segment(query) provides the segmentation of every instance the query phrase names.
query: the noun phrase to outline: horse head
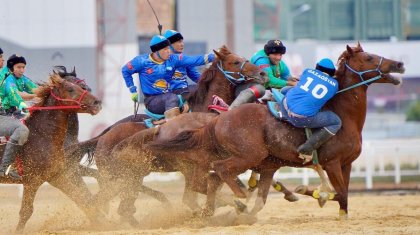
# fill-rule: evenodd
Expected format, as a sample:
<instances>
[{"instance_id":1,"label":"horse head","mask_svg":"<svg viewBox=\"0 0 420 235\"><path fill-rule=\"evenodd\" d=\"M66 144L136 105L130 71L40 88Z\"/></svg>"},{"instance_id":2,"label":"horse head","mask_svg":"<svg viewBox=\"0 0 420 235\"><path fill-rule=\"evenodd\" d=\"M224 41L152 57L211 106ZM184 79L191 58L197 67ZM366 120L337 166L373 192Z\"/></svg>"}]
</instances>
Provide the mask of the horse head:
<instances>
[{"instance_id":1,"label":"horse head","mask_svg":"<svg viewBox=\"0 0 420 235\"><path fill-rule=\"evenodd\" d=\"M91 92L92 90L86 83L84 79L81 79L77 77L75 67L72 68L74 69L70 72L67 72L66 66L58 65L53 67L53 72L57 73L60 77L70 82L78 85L83 89L88 91Z\"/></svg>"},{"instance_id":2,"label":"horse head","mask_svg":"<svg viewBox=\"0 0 420 235\"><path fill-rule=\"evenodd\" d=\"M366 82L367 85L371 83L390 83L396 85L401 84L401 79L390 74L391 73L404 73L405 70L403 62L392 60L384 57L369 53L364 51L359 42L356 47L351 47L347 45L346 49L339 58L339 67L336 73L336 77L350 77L345 75L346 72L356 78L358 79L357 82ZM341 87L345 87L353 85L356 81L349 81L346 79L346 81L339 81Z\"/></svg>"},{"instance_id":3,"label":"horse head","mask_svg":"<svg viewBox=\"0 0 420 235\"><path fill-rule=\"evenodd\" d=\"M213 63L217 63L218 68L225 76L229 81L235 84L243 83L243 82L251 80L258 83L263 84L267 82L268 78L267 74L263 71L257 66L251 63L246 59L231 52L226 46L222 46L219 50L213 52L217 55L218 60Z\"/></svg>"},{"instance_id":4,"label":"horse head","mask_svg":"<svg viewBox=\"0 0 420 235\"><path fill-rule=\"evenodd\" d=\"M36 89L34 93L40 99L35 106L55 106L64 112L91 113L89 114L96 115L101 109L101 101L94 96L87 90L83 89L82 87L71 82L63 79L59 74L54 72L54 73L50 75L48 84L41 85L40 87Z\"/></svg>"}]
</instances>

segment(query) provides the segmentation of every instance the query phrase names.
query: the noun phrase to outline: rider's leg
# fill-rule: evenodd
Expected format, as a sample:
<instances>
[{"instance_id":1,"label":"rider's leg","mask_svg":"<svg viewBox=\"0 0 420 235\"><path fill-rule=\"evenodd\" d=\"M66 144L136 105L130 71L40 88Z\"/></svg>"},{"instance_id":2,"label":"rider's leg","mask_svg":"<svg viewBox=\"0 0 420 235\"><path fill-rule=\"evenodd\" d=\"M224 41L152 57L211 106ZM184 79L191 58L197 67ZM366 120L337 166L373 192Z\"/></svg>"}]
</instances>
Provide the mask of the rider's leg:
<instances>
[{"instance_id":1,"label":"rider's leg","mask_svg":"<svg viewBox=\"0 0 420 235\"><path fill-rule=\"evenodd\" d=\"M303 144L299 146L297 150L299 153L301 158L304 157L311 156L313 151L318 148L336 134L341 127L341 121L339 117L334 113L330 111L323 111L315 115L311 122L307 127L310 128L321 128L313 133L313 135Z\"/></svg>"},{"instance_id":2,"label":"rider's leg","mask_svg":"<svg viewBox=\"0 0 420 235\"><path fill-rule=\"evenodd\" d=\"M13 119L9 117L2 116L0 128L2 128L2 133L10 136L9 140L5 148L5 149L0 167L0 177L8 176L12 178L20 180L21 178L18 173L14 170L9 168L14 162L17 154L27 140L29 135L29 129L18 120Z\"/></svg>"},{"instance_id":3,"label":"rider's leg","mask_svg":"<svg viewBox=\"0 0 420 235\"><path fill-rule=\"evenodd\" d=\"M263 96L264 96L265 92L265 88L263 85L255 83L245 83L247 84L240 85L236 88L236 92L235 92L237 96L230 106L229 109L230 110L242 104L246 103L250 103Z\"/></svg>"}]
</instances>

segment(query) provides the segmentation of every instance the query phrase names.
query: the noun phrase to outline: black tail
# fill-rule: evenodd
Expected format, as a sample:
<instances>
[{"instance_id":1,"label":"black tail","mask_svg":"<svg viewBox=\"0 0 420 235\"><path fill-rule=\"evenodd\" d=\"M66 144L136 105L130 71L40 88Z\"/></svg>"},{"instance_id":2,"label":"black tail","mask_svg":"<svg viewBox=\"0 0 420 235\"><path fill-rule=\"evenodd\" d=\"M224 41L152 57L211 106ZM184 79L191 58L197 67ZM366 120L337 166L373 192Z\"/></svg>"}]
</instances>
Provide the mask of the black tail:
<instances>
[{"instance_id":1,"label":"black tail","mask_svg":"<svg viewBox=\"0 0 420 235\"><path fill-rule=\"evenodd\" d=\"M86 141L81 142L71 145L66 148L65 149L65 153L68 157L66 158L70 158L77 157L77 160L80 161L86 153L88 156L86 162L88 166L91 166L94 162L94 151L95 153L97 143L100 136L96 137Z\"/></svg>"}]
</instances>

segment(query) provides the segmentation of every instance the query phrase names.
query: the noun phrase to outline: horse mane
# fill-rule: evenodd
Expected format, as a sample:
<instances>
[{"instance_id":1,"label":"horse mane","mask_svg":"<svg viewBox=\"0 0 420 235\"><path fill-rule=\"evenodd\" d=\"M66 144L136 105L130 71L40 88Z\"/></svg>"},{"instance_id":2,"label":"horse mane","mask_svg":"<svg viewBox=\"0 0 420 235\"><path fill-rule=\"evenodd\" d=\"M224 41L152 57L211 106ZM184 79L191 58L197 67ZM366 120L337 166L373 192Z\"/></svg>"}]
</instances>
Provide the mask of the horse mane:
<instances>
[{"instance_id":1,"label":"horse mane","mask_svg":"<svg viewBox=\"0 0 420 235\"><path fill-rule=\"evenodd\" d=\"M51 90L55 87L60 84L64 81L60 76L59 74L55 73L49 75L49 82L43 82L39 84L38 88L34 89L35 99L36 100L34 106L44 106L47 99L51 93Z\"/></svg>"},{"instance_id":2,"label":"horse mane","mask_svg":"<svg viewBox=\"0 0 420 235\"><path fill-rule=\"evenodd\" d=\"M217 65L220 60L217 56L216 58L212 63L212 65L203 72L201 76L197 85L198 85L196 90L190 94L187 98L187 102L190 104L197 104L204 103L206 96L207 95L209 90L210 84L215 77L218 70ZM223 46L218 49L217 53L222 54L220 55L226 56L232 53L224 44Z\"/></svg>"},{"instance_id":3,"label":"horse mane","mask_svg":"<svg viewBox=\"0 0 420 235\"><path fill-rule=\"evenodd\" d=\"M359 43L357 46L358 47L351 47L351 52L349 51L350 47L341 54L338 59L338 66L337 70L335 74L336 77L344 77L344 75L346 68L345 64L353 55L355 53L363 52L363 50Z\"/></svg>"}]
</instances>

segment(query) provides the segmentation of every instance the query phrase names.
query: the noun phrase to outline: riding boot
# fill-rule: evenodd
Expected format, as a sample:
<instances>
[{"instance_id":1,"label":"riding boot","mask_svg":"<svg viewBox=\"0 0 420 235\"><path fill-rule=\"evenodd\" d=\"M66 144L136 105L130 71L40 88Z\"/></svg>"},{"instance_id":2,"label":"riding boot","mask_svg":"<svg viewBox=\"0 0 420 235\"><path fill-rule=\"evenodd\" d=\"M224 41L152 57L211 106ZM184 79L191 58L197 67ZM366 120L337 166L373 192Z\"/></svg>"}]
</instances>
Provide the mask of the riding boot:
<instances>
[{"instance_id":1,"label":"riding boot","mask_svg":"<svg viewBox=\"0 0 420 235\"><path fill-rule=\"evenodd\" d=\"M335 134L333 134L326 129L324 128L323 128L313 133L313 135L303 144L299 146L297 150L299 154L299 158L301 158L305 160L305 162L312 160L312 155L313 151L317 149L323 144L329 140Z\"/></svg>"},{"instance_id":2,"label":"riding boot","mask_svg":"<svg viewBox=\"0 0 420 235\"><path fill-rule=\"evenodd\" d=\"M228 109L229 110L231 110L236 107L242 104L254 102L256 99L254 92L250 89L246 89L239 93L239 94L236 98L232 103Z\"/></svg>"},{"instance_id":3,"label":"riding boot","mask_svg":"<svg viewBox=\"0 0 420 235\"><path fill-rule=\"evenodd\" d=\"M11 168L11 166L14 162L16 157L17 152L18 153L22 146L17 143L16 141L10 139L9 143L7 143L2 160L2 162L0 166L0 177L9 177L16 180L21 180L22 178L15 170Z\"/></svg>"},{"instance_id":4,"label":"riding boot","mask_svg":"<svg viewBox=\"0 0 420 235\"><path fill-rule=\"evenodd\" d=\"M173 108L166 111L164 113L165 118L167 121L175 117L176 116L180 115L180 111L178 107L174 108Z\"/></svg>"}]
</instances>

